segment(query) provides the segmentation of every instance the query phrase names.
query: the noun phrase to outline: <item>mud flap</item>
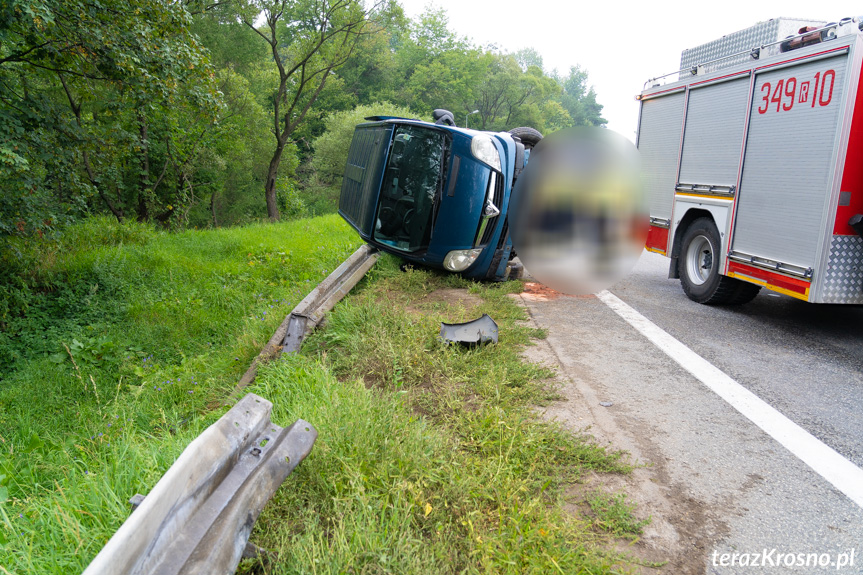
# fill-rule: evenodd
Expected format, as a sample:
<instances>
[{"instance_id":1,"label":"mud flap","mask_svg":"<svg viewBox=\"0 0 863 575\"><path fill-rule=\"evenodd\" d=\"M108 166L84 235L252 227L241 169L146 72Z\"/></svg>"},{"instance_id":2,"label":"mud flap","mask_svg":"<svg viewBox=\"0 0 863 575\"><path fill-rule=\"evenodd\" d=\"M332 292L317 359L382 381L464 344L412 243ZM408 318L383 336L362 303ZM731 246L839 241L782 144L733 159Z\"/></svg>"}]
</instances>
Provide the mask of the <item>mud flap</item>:
<instances>
[{"instance_id":1,"label":"mud flap","mask_svg":"<svg viewBox=\"0 0 863 575\"><path fill-rule=\"evenodd\" d=\"M484 314L481 318L465 323L453 324L441 323L440 338L447 343L451 343L456 342L468 345L484 344L489 342L494 343L498 343L498 327L496 323L488 314Z\"/></svg>"},{"instance_id":2,"label":"mud flap","mask_svg":"<svg viewBox=\"0 0 863 575\"><path fill-rule=\"evenodd\" d=\"M847 224L854 229L859 236L863 237L863 214L856 214L850 218Z\"/></svg>"}]
</instances>

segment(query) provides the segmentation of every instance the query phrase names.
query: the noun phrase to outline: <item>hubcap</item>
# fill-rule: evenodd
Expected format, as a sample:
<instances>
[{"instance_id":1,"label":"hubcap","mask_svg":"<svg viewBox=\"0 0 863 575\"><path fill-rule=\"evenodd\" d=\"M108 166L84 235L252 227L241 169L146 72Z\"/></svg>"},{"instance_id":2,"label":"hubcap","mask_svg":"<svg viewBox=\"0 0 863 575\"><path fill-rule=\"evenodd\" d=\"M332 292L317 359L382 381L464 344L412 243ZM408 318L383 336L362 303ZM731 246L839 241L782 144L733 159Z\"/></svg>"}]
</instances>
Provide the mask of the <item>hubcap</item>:
<instances>
[{"instance_id":1,"label":"hubcap","mask_svg":"<svg viewBox=\"0 0 863 575\"><path fill-rule=\"evenodd\" d=\"M714 257L713 248L708 238L703 235L698 235L690 244L686 256L686 265L687 275L694 285L700 285L704 283L708 280L713 266Z\"/></svg>"}]
</instances>

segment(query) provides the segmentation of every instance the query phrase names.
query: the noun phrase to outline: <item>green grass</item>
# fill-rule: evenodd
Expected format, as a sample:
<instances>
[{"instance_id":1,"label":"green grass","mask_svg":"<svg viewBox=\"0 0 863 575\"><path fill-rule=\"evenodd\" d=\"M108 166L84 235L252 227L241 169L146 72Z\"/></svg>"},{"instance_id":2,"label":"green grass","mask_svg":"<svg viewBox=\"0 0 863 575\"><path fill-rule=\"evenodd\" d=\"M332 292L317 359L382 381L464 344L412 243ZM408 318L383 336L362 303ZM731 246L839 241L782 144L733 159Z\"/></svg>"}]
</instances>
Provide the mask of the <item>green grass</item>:
<instances>
[{"instance_id":1,"label":"green grass","mask_svg":"<svg viewBox=\"0 0 863 575\"><path fill-rule=\"evenodd\" d=\"M651 519L638 520L633 513L636 507L634 503L627 502L626 495L621 493L612 495L601 491L596 491L586 499L595 516L595 523L599 528L616 536L633 539L642 534L644 527L650 524Z\"/></svg>"},{"instance_id":2,"label":"green grass","mask_svg":"<svg viewBox=\"0 0 863 575\"><path fill-rule=\"evenodd\" d=\"M550 372L522 361L517 352L539 333L521 324L526 315L508 295L522 288L518 282L480 286L449 275L417 270L399 272L396 260L385 256L373 271L369 281L335 308L324 328L308 339L302 355L263 368L251 390L275 402L275 418L285 425L300 417L315 424L320 434L315 448L263 512L251 539L278 554L279 562L269 565L244 564L267 573L610 573L626 571L625 561L602 547L605 538L592 527L591 519L569 516L561 508L563 487L589 470L626 473L630 468L622 453L606 451L586 437L575 437L555 425L538 421L532 408L554 396L541 380ZM500 324L500 343L472 349L442 344L438 338L440 323L476 318L487 312ZM481 299L476 309L423 299L436 289L462 287Z\"/></svg>"},{"instance_id":3,"label":"green grass","mask_svg":"<svg viewBox=\"0 0 863 575\"><path fill-rule=\"evenodd\" d=\"M136 492L146 493L187 444L223 410L219 405L292 307L359 245L359 239L337 216L284 224L166 234L140 226L92 220L71 230L58 241L8 246L4 253L8 270L17 266L16 275L5 283L6 306L0 336L0 494L0 565L12 573L67 573L81 570L128 515L127 499Z\"/></svg>"},{"instance_id":4,"label":"green grass","mask_svg":"<svg viewBox=\"0 0 863 575\"><path fill-rule=\"evenodd\" d=\"M508 295L522 288L517 282L480 286L451 275L419 270L399 271L398 260L385 256L296 356L262 366L251 390L274 402L274 421L284 426L301 417L320 431L315 448L266 507L252 535L253 542L279 554L274 564L243 563L244 573L619 573L628 570L626 560L604 548L609 536L595 518L570 515L562 511L563 488L589 471L624 474L631 469L626 457L536 418L535 407L556 397L543 381L551 372L523 361L518 351L544 333L524 326L525 313ZM166 234L141 226L91 219L56 241L8 246L2 253L5 276L0 284L0 503L0 573L68 573L82 571L129 514L128 497L148 492L191 440L226 411L223 405L244 370L295 304L358 245L358 239L337 216L281 224ZM440 323L473 319L486 312L500 324L500 344L473 348L443 345L438 338ZM474 306L425 297L442 288L464 288L477 299Z\"/></svg>"}]
</instances>

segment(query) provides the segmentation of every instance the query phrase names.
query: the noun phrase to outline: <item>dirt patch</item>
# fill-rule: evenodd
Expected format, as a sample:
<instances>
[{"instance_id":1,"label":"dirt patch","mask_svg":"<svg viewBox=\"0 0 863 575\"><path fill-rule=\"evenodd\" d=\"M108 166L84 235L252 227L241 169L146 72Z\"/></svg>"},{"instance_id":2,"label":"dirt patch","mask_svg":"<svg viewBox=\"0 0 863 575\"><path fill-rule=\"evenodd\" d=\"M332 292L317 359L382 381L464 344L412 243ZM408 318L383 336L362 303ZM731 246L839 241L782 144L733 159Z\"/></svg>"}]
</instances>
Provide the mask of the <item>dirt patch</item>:
<instances>
[{"instance_id":1,"label":"dirt patch","mask_svg":"<svg viewBox=\"0 0 863 575\"><path fill-rule=\"evenodd\" d=\"M638 520L650 519L650 524L644 527L642 536L634 541L619 539L613 541L613 548L633 560L632 571L640 574L699 575L706 573L704 560L715 542L728 532L727 525L714 513L709 505L692 496L683 485L675 483L668 471L665 457L651 441L652 432L648 425L629 418L615 417L615 405L601 406L607 401L587 381L583 381L577 373L567 373L548 341L543 340L525 350L527 360L547 365L558 372L555 382L560 399L542 410L541 417L554 420L576 433L587 432L610 449L627 451L636 467L629 475L591 473L578 483L568 487L565 492L566 511L581 517L593 517L586 500L590 494L599 490L610 494L625 493L628 500L637 504L634 514Z\"/></svg>"},{"instance_id":2,"label":"dirt patch","mask_svg":"<svg viewBox=\"0 0 863 575\"><path fill-rule=\"evenodd\" d=\"M426 314L430 312L446 312L447 315L465 316L480 315L475 311L483 302L482 297L469 293L467 289L457 288L437 289L406 306L407 311L416 314ZM458 321L462 321L462 317L457 317Z\"/></svg>"},{"instance_id":3,"label":"dirt patch","mask_svg":"<svg viewBox=\"0 0 863 575\"><path fill-rule=\"evenodd\" d=\"M593 492L600 491L612 494L625 493L628 501L638 503L634 515L639 520L649 519L650 523L643 528L643 534L634 540L616 539L611 543L617 551L633 559L633 572L642 574L655 573L674 575L703 575L705 571L704 557L708 555L714 536L708 536L716 527L716 521L705 504L689 496L682 486L665 484L665 474L662 465L651 465L650 467L635 469L630 475L604 474L592 473L581 482L570 486L565 490L566 511L582 517L591 517L592 513L586 501Z\"/></svg>"}]
</instances>

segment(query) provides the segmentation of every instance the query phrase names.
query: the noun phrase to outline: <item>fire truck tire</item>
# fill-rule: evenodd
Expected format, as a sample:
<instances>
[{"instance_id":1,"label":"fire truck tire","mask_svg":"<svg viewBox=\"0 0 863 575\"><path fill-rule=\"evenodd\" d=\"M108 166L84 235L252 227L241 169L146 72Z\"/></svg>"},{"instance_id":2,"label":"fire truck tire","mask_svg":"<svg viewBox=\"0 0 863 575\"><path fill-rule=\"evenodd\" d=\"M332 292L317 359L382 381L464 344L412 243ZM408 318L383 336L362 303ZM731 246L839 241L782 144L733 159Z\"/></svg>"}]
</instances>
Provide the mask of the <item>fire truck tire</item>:
<instances>
[{"instance_id":1,"label":"fire truck tire","mask_svg":"<svg viewBox=\"0 0 863 575\"><path fill-rule=\"evenodd\" d=\"M710 218L699 218L689 226L682 237L680 257L678 263L680 280L684 291L688 298L698 303L713 305L739 305L752 300L761 287L719 274L719 266L721 243L718 230Z\"/></svg>"},{"instance_id":2,"label":"fire truck tire","mask_svg":"<svg viewBox=\"0 0 863 575\"><path fill-rule=\"evenodd\" d=\"M730 305L741 305L750 302L757 296L761 289L761 286L738 280L733 280L739 284L734 295L728 303Z\"/></svg>"},{"instance_id":3,"label":"fire truck tire","mask_svg":"<svg viewBox=\"0 0 863 575\"><path fill-rule=\"evenodd\" d=\"M543 139L542 134L536 129L529 127L518 127L508 131L509 133L521 140L525 147L525 149L531 149Z\"/></svg>"}]
</instances>

